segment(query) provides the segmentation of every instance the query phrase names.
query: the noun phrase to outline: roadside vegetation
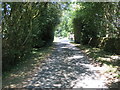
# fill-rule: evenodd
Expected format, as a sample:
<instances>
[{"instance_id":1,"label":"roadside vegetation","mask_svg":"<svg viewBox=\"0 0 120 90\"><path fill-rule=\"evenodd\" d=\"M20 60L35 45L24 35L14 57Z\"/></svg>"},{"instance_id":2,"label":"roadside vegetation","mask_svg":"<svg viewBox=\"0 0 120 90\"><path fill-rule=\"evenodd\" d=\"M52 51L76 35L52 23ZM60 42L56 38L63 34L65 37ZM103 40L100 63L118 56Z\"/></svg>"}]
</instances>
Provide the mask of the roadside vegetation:
<instances>
[{"instance_id":1,"label":"roadside vegetation","mask_svg":"<svg viewBox=\"0 0 120 90\"><path fill-rule=\"evenodd\" d=\"M108 77L107 75L108 80L112 82L113 83L108 83L108 86L114 88L118 87L120 83L119 79L120 77L120 71L119 73L120 69L120 55L115 54L108 52L107 52L103 50L98 48L94 48L87 45L76 45L76 47L80 48L80 49L89 59L92 63L93 65L102 67L103 66L107 66L105 67L109 69L108 70L104 72L103 71L103 75L106 73L108 73Z\"/></svg>"},{"instance_id":2,"label":"roadside vegetation","mask_svg":"<svg viewBox=\"0 0 120 90\"><path fill-rule=\"evenodd\" d=\"M54 45L48 47L47 45L46 47L37 49L35 47L32 51L31 54L30 54L25 58L24 59L26 60L19 63L13 67L12 66L11 70L3 73L3 77L2 77L4 81L3 81L2 85L4 86L2 87L8 88L10 86L11 88L18 87L16 88L22 87L24 87L20 85L24 85L29 84L26 82L30 80L30 76L31 77L39 71L41 66L41 61L42 63L44 59L45 60L48 56L50 56L52 52L55 48L54 49Z\"/></svg>"},{"instance_id":3,"label":"roadside vegetation","mask_svg":"<svg viewBox=\"0 0 120 90\"><path fill-rule=\"evenodd\" d=\"M5 2L0 4L2 4L2 34L3 32L2 41L2 45L2 61L3 81L3 85L13 84L14 88L14 84L24 80L28 75L30 75L34 68L38 65L40 65L40 62L48 56L54 48L53 42L54 38L54 36L59 37L69 37L70 35L74 36L73 40L75 41L73 42L80 45L76 47L78 47L92 59L94 63L98 63L98 65L103 66L101 65L106 65L110 67L110 70L107 72L112 72L112 74L119 73L120 71L120 25L119 21L120 15L120 2L64 2L32 2L34 3L26 2ZM120 74L116 74L114 78L120 78ZM6 81L10 80L10 82Z\"/></svg>"}]
</instances>

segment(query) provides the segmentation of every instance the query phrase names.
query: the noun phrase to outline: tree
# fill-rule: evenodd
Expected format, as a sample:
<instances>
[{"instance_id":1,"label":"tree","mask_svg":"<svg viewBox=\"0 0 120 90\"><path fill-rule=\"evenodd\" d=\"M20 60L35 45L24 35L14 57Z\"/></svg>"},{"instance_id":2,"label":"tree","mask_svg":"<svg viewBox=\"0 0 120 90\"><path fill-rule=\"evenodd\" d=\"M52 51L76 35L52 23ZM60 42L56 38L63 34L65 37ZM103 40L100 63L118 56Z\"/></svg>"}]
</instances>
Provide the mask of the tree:
<instances>
[{"instance_id":1,"label":"tree","mask_svg":"<svg viewBox=\"0 0 120 90\"><path fill-rule=\"evenodd\" d=\"M51 44L54 38L54 30L55 26L59 23L60 11L59 5L57 2L56 4L52 3L45 2L39 3L40 2L33 3L24 2L26 3L20 2L22 3L12 2L7 3L7 2L2 4L4 9L3 13L2 30L4 36L6 36L3 39L3 69L5 70L12 65L16 64L19 61L29 53L30 53L33 47L38 48L39 48L48 44Z\"/></svg>"}]
</instances>

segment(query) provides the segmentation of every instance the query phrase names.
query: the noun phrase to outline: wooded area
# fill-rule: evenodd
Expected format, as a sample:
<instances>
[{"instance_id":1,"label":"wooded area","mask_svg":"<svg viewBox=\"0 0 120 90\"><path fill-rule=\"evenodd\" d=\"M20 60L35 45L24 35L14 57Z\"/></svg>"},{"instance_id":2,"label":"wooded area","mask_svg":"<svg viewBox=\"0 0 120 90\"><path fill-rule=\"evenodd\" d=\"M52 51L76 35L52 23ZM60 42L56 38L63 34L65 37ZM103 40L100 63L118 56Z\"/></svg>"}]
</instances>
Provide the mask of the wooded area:
<instances>
[{"instance_id":1,"label":"wooded area","mask_svg":"<svg viewBox=\"0 0 120 90\"><path fill-rule=\"evenodd\" d=\"M19 61L32 50L33 47L38 48L51 44L54 38L54 30L55 26L59 23L59 19L61 12L60 14L59 4L45 2L41 3L21 3L14 3L10 2L12 3L3 3L3 9L4 7L3 16L2 28L3 34L3 65L3 71L7 69L9 69L10 66L14 65Z\"/></svg>"},{"instance_id":2,"label":"wooded area","mask_svg":"<svg viewBox=\"0 0 120 90\"><path fill-rule=\"evenodd\" d=\"M3 52L2 50L3 55L2 59L3 71L9 70L10 67L14 65L18 62L25 59L22 58L24 57L30 53L33 48L39 48L49 45L47 46L51 45L54 39L54 33L56 36L59 34L64 37L68 36L68 33L72 32L74 33L75 43L79 43L85 45L89 45L93 47L98 47L105 50L106 51L117 54L120 54L120 21L120 3L116 2L95 2L87 3L89 2L83 3L69 3L71 2L66 3L44 2L38 3L40 2L33 3L27 2L23 3L23 2L19 3L11 2L12 3L5 2L7 3L2 3L3 10L2 14L2 19L3 45Z\"/></svg>"},{"instance_id":3,"label":"wooded area","mask_svg":"<svg viewBox=\"0 0 120 90\"><path fill-rule=\"evenodd\" d=\"M120 54L120 48L119 50L120 44L120 25L119 19L120 11L119 12L120 8L119 3L113 3L107 2L109 3L81 3L82 6L85 6L81 9L79 9L76 11L75 18L72 20L74 21L73 25L74 25L75 38L76 41L74 42L81 42L83 44L87 44L94 47L98 47L102 48L106 51L112 52L113 53Z\"/></svg>"}]
</instances>

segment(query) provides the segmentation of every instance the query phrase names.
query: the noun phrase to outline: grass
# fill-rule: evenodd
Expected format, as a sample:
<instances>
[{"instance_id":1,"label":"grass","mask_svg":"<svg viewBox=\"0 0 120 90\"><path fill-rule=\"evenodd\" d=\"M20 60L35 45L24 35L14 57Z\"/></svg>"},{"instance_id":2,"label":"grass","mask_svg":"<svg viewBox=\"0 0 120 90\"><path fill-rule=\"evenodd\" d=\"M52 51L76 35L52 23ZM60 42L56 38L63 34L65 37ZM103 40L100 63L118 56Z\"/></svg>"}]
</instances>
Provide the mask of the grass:
<instances>
[{"instance_id":1,"label":"grass","mask_svg":"<svg viewBox=\"0 0 120 90\"><path fill-rule=\"evenodd\" d=\"M110 66L116 67L120 66L120 60L119 59L120 55L112 54L114 53L105 52L103 49L90 47L91 46L79 45L81 46L76 46L78 47L91 58L95 60L96 62L100 62L100 63L109 65Z\"/></svg>"},{"instance_id":2,"label":"grass","mask_svg":"<svg viewBox=\"0 0 120 90\"><path fill-rule=\"evenodd\" d=\"M72 43L76 45L76 47L80 48L80 50L88 56L88 58L94 62L95 65L96 63L102 66L103 65L107 65L109 67L109 71L106 71L106 73L112 73L112 75L115 74L117 75L113 76L117 79L120 79L120 55L117 55L112 53L106 52L102 49L98 48L95 48L85 45L78 44ZM109 86L110 87L116 87L117 84L119 86L120 81L116 82L113 81Z\"/></svg>"},{"instance_id":3,"label":"grass","mask_svg":"<svg viewBox=\"0 0 120 90\"><path fill-rule=\"evenodd\" d=\"M41 63L41 62L47 58L52 52L54 49L54 44L53 46L47 47L42 48L38 49L33 48L32 52L27 58L24 62L21 62L16 66L8 72L4 72L3 75L2 79L3 78L2 86L3 85L2 87L6 87L6 88L10 87L13 88L24 87L22 86L26 84L29 83L25 81L29 81L31 76L32 78L33 76L37 71L38 70L40 69Z\"/></svg>"},{"instance_id":4,"label":"grass","mask_svg":"<svg viewBox=\"0 0 120 90\"><path fill-rule=\"evenodd\" d=\"M9 72L4 73L3 76L3 87L4 87L8 88L6 87L16 88L23 87L23 86L28 84L28 83L31 79L31 77L37 73L40 68L41 64L41 62L47 58L52 52L55 48L54 49L54 45L50 47L39 48L41 49L35 49L35 47L32 51L31 55L28 55L30 56L26 58L28 59L23 62L21 62ZM111 67L112 68L107 72L111 72L116 73L119 67L120 63L119 59L118 61L117 58L118 57L120 56L118 55L117 55L103 51L102 49L97 48L93 48L89 46L81 45L77 45L76 43L76 47L80 48L82 52L86 53L89 58L92 58L92 60L98 63L100 63L104 65L105 64ZM120 75L119 74L115 77L120 78ZM116 69L111 69L113 68L114 68Z\"/></svg>"}]
</instances>

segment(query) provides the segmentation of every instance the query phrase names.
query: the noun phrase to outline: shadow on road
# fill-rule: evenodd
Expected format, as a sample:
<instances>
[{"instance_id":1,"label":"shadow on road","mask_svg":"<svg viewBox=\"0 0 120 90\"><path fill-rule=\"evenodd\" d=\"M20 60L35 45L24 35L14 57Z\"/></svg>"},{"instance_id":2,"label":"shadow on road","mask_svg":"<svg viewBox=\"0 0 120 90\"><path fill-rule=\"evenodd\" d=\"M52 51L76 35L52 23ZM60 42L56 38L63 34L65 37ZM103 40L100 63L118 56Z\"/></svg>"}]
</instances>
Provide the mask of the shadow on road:
<instances>
[{"instance_id":1,"label":"shadow on road","mask_svg":"<svg viewBox=\"0 0 120 90\"><path fill-rule=\"evenodd\" d=\"M24 86L24 87L29 88L34 88L38 87L43 88L76 88L80 87L89 88L101 88L106 86L104 86L104 82L103 78L101 81L101 77L98 74L99 70L101 70L101 68L95 67L94 66L90 64L90 62L86 56L77 48L68 42L55 42L55 49L52 54L52 55L47 58L47 59L42 62L42 66L40 71L33 77L31 81L30 81L28 86Z\"/></svg>"}]
</instances>

